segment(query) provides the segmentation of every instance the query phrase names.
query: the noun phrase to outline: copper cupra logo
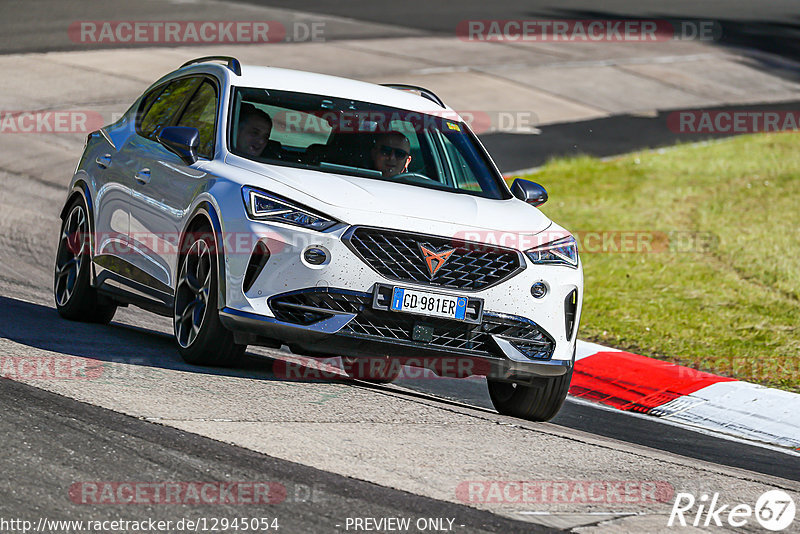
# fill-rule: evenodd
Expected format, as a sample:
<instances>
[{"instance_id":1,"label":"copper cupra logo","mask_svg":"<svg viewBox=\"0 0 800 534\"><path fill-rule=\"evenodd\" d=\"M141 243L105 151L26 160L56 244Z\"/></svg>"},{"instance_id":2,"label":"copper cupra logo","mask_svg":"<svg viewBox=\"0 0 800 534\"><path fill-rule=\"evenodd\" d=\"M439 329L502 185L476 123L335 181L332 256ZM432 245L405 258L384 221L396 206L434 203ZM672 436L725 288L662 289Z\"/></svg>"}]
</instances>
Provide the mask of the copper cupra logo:
<instances>
[{"instance_id":1,"label":"copper cupra logo","mask_svg":"<svg viewBox=\"0 0 800 534\"><path fill-rule=\"evenodd\" d=\"M432 278L446 262L455 250L454 248L436 251L432 250L432 247L421 244L419 246L427 265L428 270Z\"/></svg>"}]
</instances>

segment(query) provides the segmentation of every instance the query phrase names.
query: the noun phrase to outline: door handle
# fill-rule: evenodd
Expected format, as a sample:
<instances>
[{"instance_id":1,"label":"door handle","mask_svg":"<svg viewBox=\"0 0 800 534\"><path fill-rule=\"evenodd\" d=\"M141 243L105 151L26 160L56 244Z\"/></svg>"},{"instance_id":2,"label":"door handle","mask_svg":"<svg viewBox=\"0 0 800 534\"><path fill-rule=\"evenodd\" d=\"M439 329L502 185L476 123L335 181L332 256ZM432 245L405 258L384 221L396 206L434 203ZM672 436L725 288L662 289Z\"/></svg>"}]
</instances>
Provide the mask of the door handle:
<instances>
[{"instance_id":1,"label":"door handle","mask_svg":"<svg viewBox=\"0 0 800 534\"><path fill-rule=\"evenodd\" d=\"M111 164L111 155L109 154L104 154L106 155L98 156L96 159L96 163L100 168L105 169Z\"/></svg>"},{"instance_id":2,"label":"door handle","mask_svg":"<svg viewBox=\"0 0 800 534\"><path fill-rule=\"evenodd\" d=\"M136 181L143 185L148 184L150 180L150 168L145 168L140 170L136 173L134 177Z\"/></svg>"}]
</instances>

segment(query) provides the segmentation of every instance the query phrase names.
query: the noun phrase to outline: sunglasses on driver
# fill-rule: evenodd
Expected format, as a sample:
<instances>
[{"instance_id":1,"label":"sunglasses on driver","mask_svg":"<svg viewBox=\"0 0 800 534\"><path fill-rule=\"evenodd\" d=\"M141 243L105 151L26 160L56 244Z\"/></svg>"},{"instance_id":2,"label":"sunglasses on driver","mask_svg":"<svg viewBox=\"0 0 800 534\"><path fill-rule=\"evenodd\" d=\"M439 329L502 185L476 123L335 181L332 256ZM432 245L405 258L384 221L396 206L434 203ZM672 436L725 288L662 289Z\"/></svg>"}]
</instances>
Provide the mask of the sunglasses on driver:
<instances>
[{"instance_id":1,"label":"sunglasses on driver","mask_svg":"<svg viewBox=\"0 0 800 534\"><path fill-rule=\"evenodd\" d=\"M390 157L393 152L397 159L402 160L410 156L410 153L404 150L386 145L382 145L378 147L380 152L383 156Z\"/></svg>"}]
</instances>

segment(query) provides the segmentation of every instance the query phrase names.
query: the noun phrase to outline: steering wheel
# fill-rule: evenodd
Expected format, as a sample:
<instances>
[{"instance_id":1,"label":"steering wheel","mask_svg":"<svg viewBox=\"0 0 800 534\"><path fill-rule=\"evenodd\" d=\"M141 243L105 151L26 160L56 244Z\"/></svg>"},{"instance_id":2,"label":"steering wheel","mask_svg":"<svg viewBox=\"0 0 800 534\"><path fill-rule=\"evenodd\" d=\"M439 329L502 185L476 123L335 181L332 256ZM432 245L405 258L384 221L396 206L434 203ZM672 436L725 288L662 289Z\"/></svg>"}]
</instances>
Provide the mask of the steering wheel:
<instances>
[{"instance_id":1,"label":"steering wheel","mask_svg":"<svg viewBox=\"0 0 800 534\"><path fill-rule=\"evenodd\" d=\"M421 179L427 181L436 181L431 178L427 176L418 173L410 172L404 172L406 173L401 173L394 176L393 178L407 179L411 178L412 179Z\"/></svg>"}]
</instances>

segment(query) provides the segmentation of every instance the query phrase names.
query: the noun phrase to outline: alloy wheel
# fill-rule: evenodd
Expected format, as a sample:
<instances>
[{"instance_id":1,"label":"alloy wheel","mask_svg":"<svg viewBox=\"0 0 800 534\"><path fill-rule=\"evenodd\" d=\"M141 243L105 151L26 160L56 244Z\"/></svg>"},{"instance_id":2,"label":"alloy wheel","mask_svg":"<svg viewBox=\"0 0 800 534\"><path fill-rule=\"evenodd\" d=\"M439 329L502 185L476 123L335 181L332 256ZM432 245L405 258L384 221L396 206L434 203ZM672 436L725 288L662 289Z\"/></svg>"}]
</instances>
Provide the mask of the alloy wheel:
<instances>
[{"instance_id":1,"label":"alloy wheel","mask_svg":"<svg viewBox=\"0 0 800 534\"><path fill-rule=\"evenodd\" d=\"M57 304L63 307L69 302L73 294L81 272L85 265L89 246L89 229L86 214L82 205L76 205L70 213L63 227L58 247L55 268L55 293Z\"/></svg>"},{"instance_id":2,"label":"alloy wheel","mask_svg":"<svg viewBox=\"0 0 800 534\"><path fill-rule=\"evenodd\" d=\"M207 305L211 286L212 260L210 248L205 240L200 239L194 242L185 256L178 281L176 294L174 318L177 341L181 347L186 348L192 345L199 333L206 315Z\"/></svg>"}]
</instances>

